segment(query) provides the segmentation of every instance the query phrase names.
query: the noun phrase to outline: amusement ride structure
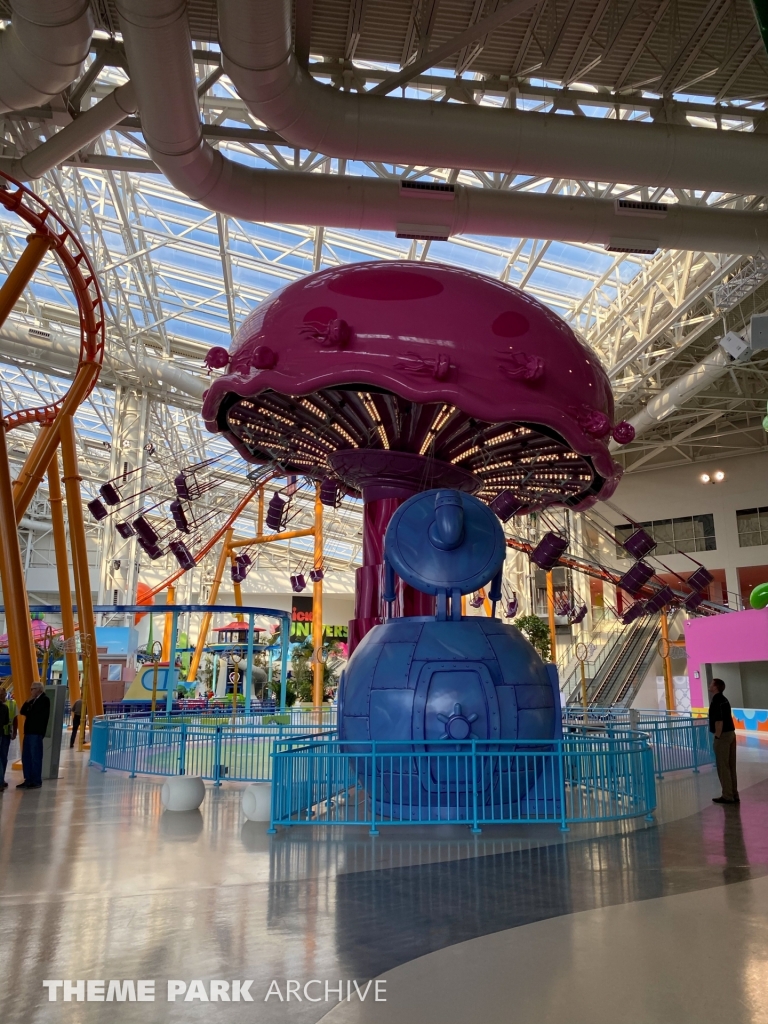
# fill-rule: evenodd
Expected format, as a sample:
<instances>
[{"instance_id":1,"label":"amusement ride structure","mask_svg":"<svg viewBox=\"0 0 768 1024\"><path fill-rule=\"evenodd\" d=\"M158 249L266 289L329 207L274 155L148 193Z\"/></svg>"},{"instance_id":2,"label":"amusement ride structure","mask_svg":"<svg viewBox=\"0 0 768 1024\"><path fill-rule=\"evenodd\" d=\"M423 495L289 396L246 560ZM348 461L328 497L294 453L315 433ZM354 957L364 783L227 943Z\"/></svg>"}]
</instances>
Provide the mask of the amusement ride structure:
<instances>
[{"instance_id":1,"label":"amusement ride structure","mask_svg":"<svg viewBox=\"0 0 768 1024\"><path fill-rule=\"evenodd\" d=\"M353 265L312 275L275 293L242 324L229 351L211 349L208 365L228 371L214 381L206 395L202 413L210 430L223 432L248 461L316 478L328 492L340 488L363 495L363 565L357 570L355 619L349 624L351 651L383 615L383 534L396 508L417 492L434 487L451 487L480 496L504 519L557 505L581 510L612 494L621 473L609 450L608 441L630 442L633 428L614 421L611 388L598 360L564 322L538 301L513 288L457 268L396 262ZM432 612L433 599L400 582L396 607L401 616Z\"/></svg>"},{"instance_id":2,"label":"amusement ride structure","mask_svg":"<svg viewBox=\"0 0 768 1024\"><path fill-rule=\"evenodd\" d=\"M385 578L384 535L395 512L415 495L434 488L476 495L505 524L517 516L543 516L550 525L534 545L512 536L506 542L546 572L552 654L555 658L555 605L551 570L560 563L615 584L636 600L621 616L624 623L682 601L690 612L699 609L711 578L701 566L681 593L653 578L656 570L643 560L655 546L640 529L623 546L637 563L622 575L565 553L570 539L545 516L556 508L582 513L612 496L621 474L612 449L632 441L634 428L615 416L610 383L597 357L572 329L544 304L526 293L478 274L446 265L393 261L349 265L312 274L275 292L246 318L229 347L213 346L204 359L212 380L203 397L203 420L210 431L221 434L253 468L230 508L211 508L205 496L217 493L221 453L166 470L166 483L148 483L141 465L118 464L86 508L120 542L137 546L150 562L171 554L178 568L152 587L142 584L141 605L164 593L167 607L179 609L178 582L221 546L192 650L186 682L196 683L222 584L228 571L240 622L245 622L242 586L262 546L302 539L312 547L290 576L294 593L312 585L313 704L323 703L324 653L323 634L324 510L335 510L347 497L362 498L362 563L356 570L355 612L349 628L349 653L387 617L433 616L436 596L399 576L390 600ZM80 362L70 390L58 402L14 412L3 420L3 431L37 423L38 435L12 489L9 467L0 471L0 503L18 523L47 472L56 547L65 660L71 700L80 696L75 635L86 650L84 694L89 714L101 714L103 706L72 416L95 385L104 354L104 317L95 273L73 231L29 190L8 178L0 200L34 228L25 251L0 291L0 327L49 250L60 260L77 299L81 332ZM39 674L17 539L6 535L0 553L13 678L30 681ZM168 611L160 659L170 669L179 615ZM66 498L78 621L72 613L63 508ZM472 592L471 605L489 607L502 596L498 586L486 595L484 579ZM310 495L311 521L291 522L296 494ZM244 536L237 523L253 503L255 534ZM515 617L517 597L505 602L507 617ZM570 609L570 620L578 623L586 610ZM64 495L58 469L58 447L62 452Z\"/></svg>"}]
</instances>

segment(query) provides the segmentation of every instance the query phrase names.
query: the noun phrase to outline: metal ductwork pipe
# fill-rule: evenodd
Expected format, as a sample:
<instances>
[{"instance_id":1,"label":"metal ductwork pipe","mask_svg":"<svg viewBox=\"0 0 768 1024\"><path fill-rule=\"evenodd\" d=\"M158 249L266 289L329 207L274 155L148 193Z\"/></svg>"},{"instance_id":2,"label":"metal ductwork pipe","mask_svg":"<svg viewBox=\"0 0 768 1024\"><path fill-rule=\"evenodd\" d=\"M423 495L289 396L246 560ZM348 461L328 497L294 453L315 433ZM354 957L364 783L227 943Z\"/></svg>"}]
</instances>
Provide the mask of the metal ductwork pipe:
<instances>
[{"instance_id":1,"label":"metal ductwork pipe","mask_svg":"<svg viewBox=\"0 0 768 1024\"><path fill-rule=\"evenodd\" d=\"M574 179L699 189L761 195L765 192L765 168L768 163L768 135L663 124L508 110L344 92L318 83L298 63L291 46L291 0L218 0L223 66L251 113L293 145L340 158L392 162L416 166L462 168Z\"/></svg>"},{"instance_id":2,"label":"metal ductwork pipe","mask_svg":"<svg viewBox=\"0 0 768 1024\"><path fill-rule=\"evenodd\" d=\"M10 26L0 33L0 112L19 110L46 103L60 93L76 79L87 56L94 25L88 0L11 0L12 19Z\"/></svg>"},{"instance_id":3,"label":"metal ductwork pipe","mask_svg":"<svg viewBox=\"0 0 768 1024\"><path fill-rule=\"evenodd\" d=\"M138 110L133 84L129 82L115 90L91 107L37 148L20 158L0 158L0 170L18 180L24 181L40 177L90 144L129 115Z\"/></svg>"},{"instance_id":4,"label":"metal ductwork pipe","mask_svg":"<svg viewBox=\"0 0 768 1024\"><path fill-rule=\"evenodd\" d=\"M50 370L73 374L77 367L80 349L79 338L64 333L54 328L32 328L7 322L0 329L0 357L4 356L13 361L25 362L30 360L33 354L43 355ZM204 377L191 374L171 362L145 354L134 361L126 354L112 350L105 353L104 366L118 376L128 373L137 376L141 382L167 386L200 401L209 383Z\"/></svg>"},{"instance_id":5,"label":"metal ductwork pipe","mask_svg":"<svg viewBox=\"0 0 768 1024\"><path fill-rule=\"evenodd\" d=\"M682 375L656 396L641 410L627 421L634 427L636 438L679 409L683 404L724 374L735 361L719 346L717 349L693 368ZM613 440L610 445L611 450L615 450L619 447Z\"/></svg>"},{"instance_id":6,"label":"metal ductwork pipe","mask_svg":"<svg viewBox=\"0 0 768 1024\"><path fill-rule=\"evenodd\" d=\"M379 179L261 170L228 159L204 140L200 123L190 35L184 0L117 0L128 60L139 103L144 135L151 157L173 185L190 198L217 212L253 221L391 231L402 237L444 239L457 234L526 237L601 244L615 251L654 251L657 247L746 254L768 249L768 215L676 205L649 219L640 209L637 216L609 200L450 186L438 193L428 185Z\"/></svg>"}]
</instances>

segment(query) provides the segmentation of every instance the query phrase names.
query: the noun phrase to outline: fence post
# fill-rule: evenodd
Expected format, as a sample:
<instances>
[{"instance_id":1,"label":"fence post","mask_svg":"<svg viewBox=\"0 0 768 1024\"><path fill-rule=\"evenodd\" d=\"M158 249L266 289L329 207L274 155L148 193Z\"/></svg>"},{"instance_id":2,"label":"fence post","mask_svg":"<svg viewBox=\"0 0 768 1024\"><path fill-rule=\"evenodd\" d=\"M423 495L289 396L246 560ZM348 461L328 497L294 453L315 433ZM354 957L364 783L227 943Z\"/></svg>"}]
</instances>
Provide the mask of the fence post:
<instances>
[{"instance_id":1,"label":"fence post","mask_svg":"<svg viewBox=\"0 0 768 1024\"><path fill-rule=\"evenodd\" d=\"M690 723L692 745L693 767L693 772L697 774L699 773L698 762L697 745L696 722L691 716Z\"/></svg>"},{"instance_id":2,"label":"fence post","mask_svg":"<svg viewBox=\"0 0 768 1024\"><path fill-rule=\"evenodd\" d=\"M137 745L138 747L138 723L133 723L133 737L134 739L132 763L130 777L135 779L136 775Z\"/></svg>"},{"instance_id":3,"label":"fence post","mask_svg":"<svg viewBox=\"0 0 768 1024\"><path fill-rule=\"evenodd\" d=\"M472 763L472 780L473 802L473 821L471 829L473 834L480 834L482 831L478 824L477 791L477 771L476 748L476 740L473 739L471 751Z\"/></svg>"},{"instance_id":4,"label":"fence post","mask_svg":"<svg viewBox=\"0 0 768 1024\"><path fill-rule=\"evenodd\" d=\"M326 746L327 769L326 792L326 814L330 819L330 810L333 804L332 795L332 772L331 768L332 764L332 757L330 751L327 750L327 743Z\"/></svg>"},{"instance_id":5,"label":"fence post","mask_svg":"<svg viewBox=\"0 0 768 1024\"><path fill-rule=\"evenodd\" d=\"M655 782L653 770L649 772L646 765L643 770L646 792L646 807L649 808L645 816L646 821L654 821L653 809L655 809L656 802L655 793ZM653 769L653 754L651 750L651 769ZM641 764L643 763L642 754L641 752ZM650 807L653 803L653 808Z\"/></svg>"},{"instance_id":6,"label":"fence post","mask_svg":"<svg viewBox=\"0 0 768 1024\"><path fill-rule=\"evenodd\" d=\"M570 829L567 823L566 795L565 786L564 757L564 749L562 740L556 741L555 751L559 768L560 797L561 801L560 820L560 825L559 827L561 831L569 831Z\"/></svg>"},{"instance_id":7,"label":"fence post","mask_svg":"<svg viewBox=\"0 0 768 1024\"><path fill-rule=\"evenodd\" d=\"M215 786L221 786L220 773L221 751L221 733L222 727L216 724L215 729L214 758L214 770L213 777Z\"/></svg>"},{"instance_id":8,"label":"fence post","mask_svg":"<svg viewBox=\"0 0 768 1024\"><path fill-rule=\"evenodd\" d=\"M371 822L370 835L375 836L379 834L376 828L376 797L377 793L376 758L376 743L372 740L371 751L372 783L371 786Z\"/></svg>"},{"instance_id":9,"label":"fence post","mask_svg":"<svg viewBox=\"0 0 768 1024\"><path fill-rule=\"evenodd\" d=\"M182 728L180 744L178 775L185 775L185 769L186 742L187 738L187 723L182 723Z\"/></svg>"},{"instance_id":10,"label":"fence post","mask_svg":"<svg viewBox=\"0 0 768 1024\"><path fill-rule=\"evenodd\" d=\"M109 719L104 720L104 724L106 731L106 736L104 746L103 763L101 769L102 773L105 773L107 769L107 758L109 747L109 739L110 735L109 726ZM92 730L91 742L93 748L93 728Z\"/></svg>"},{"instance_id":11,"label":"fence post","mask_svg":"<svg viewBox=\"0 0 768 1024\"><path fill-rule=\"evenodd\" d=\"M276 815L277 795L280 788L281 780L281 767L282 761L279 755L279 751L273 751L270 755L272 762L271 779L272 777L271 798L271 811L270 824L266 834L276 834L277 830L275 825Z\"/></svg>"}]
</instances>

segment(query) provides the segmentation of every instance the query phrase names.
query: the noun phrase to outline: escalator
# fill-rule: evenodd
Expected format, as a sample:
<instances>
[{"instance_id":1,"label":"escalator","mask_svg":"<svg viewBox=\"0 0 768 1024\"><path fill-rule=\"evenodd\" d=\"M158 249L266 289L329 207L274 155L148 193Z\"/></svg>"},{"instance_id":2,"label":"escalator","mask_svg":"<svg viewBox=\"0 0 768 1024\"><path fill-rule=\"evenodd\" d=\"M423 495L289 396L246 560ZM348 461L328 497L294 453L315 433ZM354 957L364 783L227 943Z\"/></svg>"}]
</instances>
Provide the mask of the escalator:
<instances>
[{"instance_id":1,"label":"escalator","mask_svg":"<svg viewBox=\"0 0 768 1024\"><path fill-rule=\"evenodd\" d=\"M589 685L588 694L590 704L601 706L621 705L628 706L634 698L656 654L656 646L660 631L659 619L655 618L633 623L617 641L611 654L600 667Z\"/></svg>"}]
</instances>

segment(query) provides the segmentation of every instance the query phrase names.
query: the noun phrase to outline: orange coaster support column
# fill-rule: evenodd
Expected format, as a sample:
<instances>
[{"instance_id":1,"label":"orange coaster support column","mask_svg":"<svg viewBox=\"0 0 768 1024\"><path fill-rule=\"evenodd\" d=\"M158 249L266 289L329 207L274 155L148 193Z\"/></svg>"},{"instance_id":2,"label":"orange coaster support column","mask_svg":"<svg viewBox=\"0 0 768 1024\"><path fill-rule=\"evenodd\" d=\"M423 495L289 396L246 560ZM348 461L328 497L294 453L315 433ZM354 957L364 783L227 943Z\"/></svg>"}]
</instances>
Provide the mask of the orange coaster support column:
<instances>
[{"instance_id":1,"label":"orange coaster support column","mask_svg":"<svg viewBox=\"0 0 768 1024\"><path fill-rule=\"evenodd\" d=\"M51 510L58 585L60 598L63 635L65 641L74 638L75 634L71 584L69 572L66 533L58 456L55 451L48 471L49 499ZM71 706L81 697L79 681L78 658L76 650L65 649L68 688Z\"/></svg>"},{"instance_id":2,"label":"orange coaster support column","mask_svg":"<svg viewBox=\"0 0 768 1024\"><path fill-rule=\"evenodd\" d=\"M27 245L17 262L8 275L0 291L0 326L3 324L30 281L51 246L51 239L49 235L35 233L27 237Z\"/></svg>"},{"instance_id":3,"label":"orange coaster support column","mask_svg":"<svg viewBox=\"0 0 768 1024\"><path fill-rule=\"evenodd\" d=\"M0 574L2 581L14 697L19 708L29 698L32 682L37 680L38 672L27 601L23 566L13 506L13 497L4 423L0 415Z\"/></svg>"},{"instance_id":4,"label":"orange coaster support column","mask_svg":"<svg viewBox=\"0 0 768 1024\"><path fill-rule=\"evenodd\" d=\"M81 364L71 387L67 393L54 422L49 426L42 427L14 486L15 515L17 524L25 513L45 475L59 440L59 436L65 429L64 422L72 417L87 395L100 370L100 364L93 362Z\"/></svg>"},{"instance_id":5,"label":"orange coaster support column","mask_svg":"<svg viewBox=\"0 0 768 1024\"><path fill-rule=\"evenodd\" d=\"M88 677L87 681L88 711L91 718L104 713L99 664L96 645L95 622L87 554L86 538L81 496L73 416L63 417L59 430L61 442L65 492L67 504L79 625L82 649L85 653L88 646L86 638L90 636L90 657L83 657L87 663Z\"/></svg>"}]
</instances>

